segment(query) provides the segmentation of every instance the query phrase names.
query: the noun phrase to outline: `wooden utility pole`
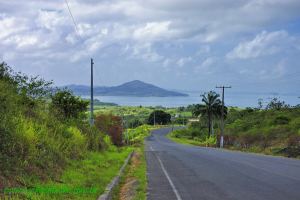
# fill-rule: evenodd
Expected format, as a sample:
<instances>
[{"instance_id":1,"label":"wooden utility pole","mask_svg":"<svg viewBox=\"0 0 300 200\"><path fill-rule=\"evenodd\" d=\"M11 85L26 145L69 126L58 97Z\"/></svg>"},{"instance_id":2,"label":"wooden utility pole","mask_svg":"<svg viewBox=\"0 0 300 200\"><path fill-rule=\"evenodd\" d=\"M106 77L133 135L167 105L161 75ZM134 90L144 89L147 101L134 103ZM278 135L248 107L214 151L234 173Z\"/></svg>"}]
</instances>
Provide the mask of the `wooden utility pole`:
<instances>
[{"instance_id":1,"label":"wooden utility pole","mask_svg":"<svg viewBox=\"0 0 300 200\"><path fill-rule=\"evenodd\" d=\"M90 94L91 92L90 107L90 125L93 126L94 124L94 97L93 82L93 64L94 66L93 58L91 58L91 89Z\"/></svg>"},{"instance_id":2,"label":"wooden utility pole","mask_svg":"<svg viewBox=\"0 0 300 200\"><path fill-rule=\"evenodd\" d=\"M155 115L155 109L154 111L154 127L156 124L156 115L155 117L156 113Z\"/></svg>"},{"instance_id":3,"label":"wooden utility pole","mask_svg":"<svg viewBox=\"0 0 300 200\"><path fill-rule=\"evenodd\" d=\"M231 88L231 86L218 86L215 88L221 88L222 90L222 103L221 118L221 129L220 144L220 148L223 148L224 144L224 96L225 88Z\"/></svg>"}]
</instances>

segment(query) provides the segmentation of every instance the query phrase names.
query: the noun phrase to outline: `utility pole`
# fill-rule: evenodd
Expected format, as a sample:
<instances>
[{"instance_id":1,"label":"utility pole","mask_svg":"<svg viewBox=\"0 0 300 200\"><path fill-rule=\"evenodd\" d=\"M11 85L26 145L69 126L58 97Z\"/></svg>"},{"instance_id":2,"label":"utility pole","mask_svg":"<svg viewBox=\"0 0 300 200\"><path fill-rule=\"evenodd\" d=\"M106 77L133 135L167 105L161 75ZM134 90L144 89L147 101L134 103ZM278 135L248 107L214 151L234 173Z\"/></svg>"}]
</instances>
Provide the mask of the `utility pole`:
<instances>
[{"instance_id":1,"label":"utility pole","mask_svg":"<svg viewBox=\"0 0 300 200\"><path fill-rule=\"evenodd\" d=\"M231 86L218 86L215 88L221 88L222 90L222 102L221 117L221 131L220 144L220 148L223 148L224 142L224 96L225 88L231 88Z\"/></svg>"},{"instance_id":2,"label":"utility pole","mask_svg":"<svg viewBox=\"0 0 300 200\"><path fill-rule=\"evenodd\" d=\"M154 111L154 127L156 125L156 121L155 116L156 118L155 113L155 109Z\"/></svg>"},{"instance_id":3,"label":"utility pole","mask_svg":"<svg viewBox=\"0 0 300 200\"><path fill-rule=\"evenodd\" d=\"M93 83L93 64L94 66L93 58L91 58L91 89L90 94L91 92L90 107L90 125L93 126L94 124L94 98Z\"/></svg>"}]
</instances>

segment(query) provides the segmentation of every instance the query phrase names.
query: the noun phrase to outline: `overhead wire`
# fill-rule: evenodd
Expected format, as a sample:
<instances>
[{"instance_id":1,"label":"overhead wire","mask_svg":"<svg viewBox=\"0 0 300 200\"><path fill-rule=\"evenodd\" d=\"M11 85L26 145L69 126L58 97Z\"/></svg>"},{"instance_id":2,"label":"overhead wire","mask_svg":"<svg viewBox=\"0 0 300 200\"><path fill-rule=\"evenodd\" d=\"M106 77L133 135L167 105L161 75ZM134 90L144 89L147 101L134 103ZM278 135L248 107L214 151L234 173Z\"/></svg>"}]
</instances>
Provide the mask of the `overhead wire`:
<instances>
[{"instance_id":1,"label":"overhead wire","mask_svg":"<svg viewBox=\"0 0 300 200\"><path fill-rule=\"evenodd\" d=\"M68 11L74 25L74 27L75 31L81 40L83 41L83 38L82 38L80 33L79 32L78 26L74 16L72 13L68 0L65 0L65 3L67 7ZM96 69L94 69L95 74L96 72L96 76L100 81L100 83L103 83L102 79L101 78L101 77Z\"/></svg>"},{"instance_id":2,"label":"overhead wire","mask_svg":"<svg viewBox=\"0 0 300 200\"><path fill-rule=\"evenodd\" d=\"M65 0L65 2L67 6L69 13L73 22L75 29L76 32L81 39L81 36L78 30L78 27L74 17L72 13L69 5L68 0Z\"/></svg>"}]
</instances>

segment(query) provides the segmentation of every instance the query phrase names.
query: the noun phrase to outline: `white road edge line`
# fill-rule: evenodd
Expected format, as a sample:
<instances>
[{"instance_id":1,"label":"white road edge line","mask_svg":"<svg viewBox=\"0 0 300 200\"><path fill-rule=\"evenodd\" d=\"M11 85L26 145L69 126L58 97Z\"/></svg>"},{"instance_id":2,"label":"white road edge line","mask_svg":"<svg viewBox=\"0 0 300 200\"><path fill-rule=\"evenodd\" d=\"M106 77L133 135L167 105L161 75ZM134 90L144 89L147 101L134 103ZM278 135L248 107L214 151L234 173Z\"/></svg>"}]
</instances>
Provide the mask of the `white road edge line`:
<instances>
[{"instance_id":1,"label":"white road edge line","mask_svg":"<svg viewBox=\"0 0 300 200\"><path fill-rule=\"evenodd\" d=\"M150 146L150 150L153 151L155 150L151 147L153 146Z\"/></svg>"},{"instance_id":2,"label":"white road edge line","mask_svg":"<svg viewBox=\"0 0 300 200\"><path fill-rule=\"evenodd\" d=\"M170 186L171 184L172 189L175 194L177 198L177 200L182 200L181 196L180 196L178 191L175 186L170 177L161 160L157 155L156 157L158 160L164 173L166 177L169 182ZM150 149L153 150L152 146L150 146Z\"/></svg>"}]
</instances>

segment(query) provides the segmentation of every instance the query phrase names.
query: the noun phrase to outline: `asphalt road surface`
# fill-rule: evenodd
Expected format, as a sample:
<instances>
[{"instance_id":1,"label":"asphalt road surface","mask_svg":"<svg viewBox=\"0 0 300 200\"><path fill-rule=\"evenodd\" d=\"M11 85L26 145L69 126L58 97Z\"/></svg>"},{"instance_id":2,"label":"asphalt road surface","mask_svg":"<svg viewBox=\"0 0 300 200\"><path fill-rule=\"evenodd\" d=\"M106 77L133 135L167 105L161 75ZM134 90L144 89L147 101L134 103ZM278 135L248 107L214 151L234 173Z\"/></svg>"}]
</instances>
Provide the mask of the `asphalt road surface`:
<instances>
[{"instance_id":1,"label":"asphalt road surface","mask_svg":"<svg viewBox=\"0 0 300 200\"><path fill-rule=\"evenodd\" d=\"M149 200L229 200L300 200L300 160L245 153L211 148L194 147L175 143L166 138L165 135L171 130L168 128L153 131L152 136L146 139L146 156L147 162L148 192L147 196Z\"/></svg>"}]
</instances>

